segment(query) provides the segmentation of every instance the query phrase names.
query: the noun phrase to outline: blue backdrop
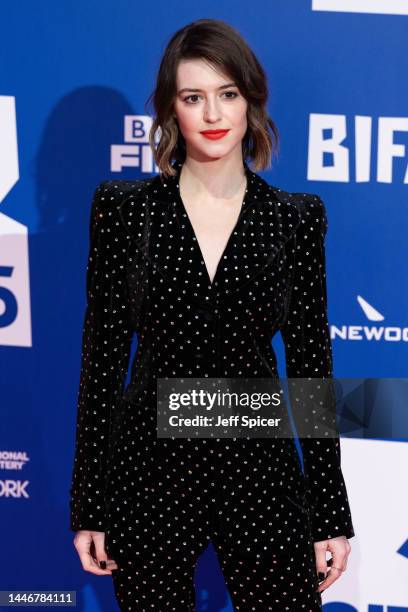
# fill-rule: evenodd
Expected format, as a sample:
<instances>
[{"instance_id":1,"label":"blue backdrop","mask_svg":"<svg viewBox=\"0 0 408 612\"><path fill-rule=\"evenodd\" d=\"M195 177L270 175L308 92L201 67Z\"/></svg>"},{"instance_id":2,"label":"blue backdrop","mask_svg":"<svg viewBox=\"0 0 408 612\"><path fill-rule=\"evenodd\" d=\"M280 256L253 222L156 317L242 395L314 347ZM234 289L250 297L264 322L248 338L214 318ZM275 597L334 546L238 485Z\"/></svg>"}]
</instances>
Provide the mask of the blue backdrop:
<instances>
[{"instance_id":1,"label":"blue backdrop","mask_svg":"<svg viewBox=\"0 0 408 612\"><path fill-rule=\"evenodd\" d=\"M352 6L338 1L259 0L254 3L221 0L204 2L105 0L16 2L3 0L0 9L0 353L1 364L0 503L2 542L0 589L77 590L78 609L92 612L116 609L110 580L85 573L80 566L68 526L68 500L73 454L82 324L85 305L85 274L91 196L97 184L104 179L149 177L155 170L147 139L150 119L144 104L152 90L160 57L171 34L188 22L202 17L225 19L242 33L267 71L270 90L269 112L281 132L281 153L272 170L261 174L272 184L287 190L318 193L326 204L329 227L326 241L329 315L333 340L336 377L402 377L406 375L408 290L406 281L408 97L407 14L403 2L359 1ZM202 611L231 610L217 561L211 546L202 556L196 574ZM370 610L370 600L345 595L331 604L329 589L326 600L329 612ZM385 598L370 612L380 612L402 603ZM279 338L275 344L284 375L283 348ZM352 510L359 503L351 497Z\"/></svg>"}]
</instances>

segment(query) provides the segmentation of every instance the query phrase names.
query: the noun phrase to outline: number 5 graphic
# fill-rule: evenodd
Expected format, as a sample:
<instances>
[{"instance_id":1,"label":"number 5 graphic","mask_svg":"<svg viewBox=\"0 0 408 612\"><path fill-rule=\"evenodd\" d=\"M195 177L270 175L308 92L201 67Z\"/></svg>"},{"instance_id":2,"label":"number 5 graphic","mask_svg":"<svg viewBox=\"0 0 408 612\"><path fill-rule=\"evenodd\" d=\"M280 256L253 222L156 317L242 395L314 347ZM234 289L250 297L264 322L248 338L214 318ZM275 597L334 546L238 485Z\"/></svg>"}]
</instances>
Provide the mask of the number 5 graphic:
<instances>
[{"instance_id":1,"label":"number 5 graphic","mask_svg":"<svg viewBox=\"0 0 408 612\"><path fill-rule=\"evenodd\" d=\"M0 212L0 345L19 346L32 346L29 280L28 237L27 227L8 216ZM0 96L0 205L19 179L18 156L18 147L15 102L14 96Z\"/></svg>"}]
</instances>

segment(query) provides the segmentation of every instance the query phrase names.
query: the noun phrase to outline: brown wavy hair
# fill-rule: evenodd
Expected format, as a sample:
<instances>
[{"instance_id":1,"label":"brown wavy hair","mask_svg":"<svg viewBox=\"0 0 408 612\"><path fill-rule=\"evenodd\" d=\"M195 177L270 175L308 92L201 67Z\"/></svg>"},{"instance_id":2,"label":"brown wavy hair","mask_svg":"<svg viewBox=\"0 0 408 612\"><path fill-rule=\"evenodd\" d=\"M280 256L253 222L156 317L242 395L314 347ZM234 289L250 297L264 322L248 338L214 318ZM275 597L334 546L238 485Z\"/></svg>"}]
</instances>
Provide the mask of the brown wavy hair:
<instances>
[{"instance_id":1,"label":"brown wavy hair","mask_svg":"<svg viewBox=\"0 0 408 612\"><path fill-rule=\"evenodd\" d=\"M174 116L174 103L177 92L176 84L177 68L180 61L186 59L202 59L220 70L235 82L248 104L247 115L248 128L242 142L243 160L251 159L254 171L264 170L271 167L272 157L278 153L279 145L279 134L277 126L269 116L267 108L268 94L268 87L266 74L250 47L236 30L224 21L212 19L199 19L183 27L172 36L165 50L158 70L155 89L147 100L148 107L153 101L154 117L149 136L149 142L158 168L165 177L172 176L176 173L171 164L173 160L184 161L186 156L185 141L177 125L177 120ZM158 134L160 138L156 145Z\"/></svg>"}]
</instances>

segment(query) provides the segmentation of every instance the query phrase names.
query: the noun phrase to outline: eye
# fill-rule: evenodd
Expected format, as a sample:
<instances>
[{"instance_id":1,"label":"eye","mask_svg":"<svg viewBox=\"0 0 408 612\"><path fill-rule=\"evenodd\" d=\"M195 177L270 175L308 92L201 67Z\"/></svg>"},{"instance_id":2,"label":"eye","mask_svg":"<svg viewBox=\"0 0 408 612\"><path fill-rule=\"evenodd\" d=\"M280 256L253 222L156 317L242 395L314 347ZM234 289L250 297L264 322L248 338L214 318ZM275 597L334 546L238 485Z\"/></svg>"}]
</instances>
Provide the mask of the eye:
<instances>
[{"instance_id":1,"label":"eye","mask_svg":"<svg viewBox=\"0 0 408 612\"><path fill-rule=\"evenodd\" d=\"M236 92L232 91L223 92L225 93L225 95L229 94L233 94L231 95L234 96L228 99L234 99L240 95Z\"/></svg>"},{"instance_id":2,"label":"eye","mask_svg":"<svg viewBox=\"0 0 408 612\"><path fill-rule=\"evenodd\" d=\"M197 102L192 100L194 97L195 99L199 98L198 94L192 94L182 99L182 100L188 104L194 104ZM228 96L227 99L235 99L239 95L237 92L233 91L227 91L222 94L223 95Z\"/></svg>"},{"instance_id":3,"label":"eye","mask_svg":"<svg viewBox=\"0 0 408 612\"><path fill-rule=\"evenodd\" d=\"M195 102L186 102L189 100L192 98L198 98L198 95L197 94L193 94L193 95L188 96L184 98L183 97L183 101L188 103L192 103L194 104Z\"/></svg>"}]
</instances>

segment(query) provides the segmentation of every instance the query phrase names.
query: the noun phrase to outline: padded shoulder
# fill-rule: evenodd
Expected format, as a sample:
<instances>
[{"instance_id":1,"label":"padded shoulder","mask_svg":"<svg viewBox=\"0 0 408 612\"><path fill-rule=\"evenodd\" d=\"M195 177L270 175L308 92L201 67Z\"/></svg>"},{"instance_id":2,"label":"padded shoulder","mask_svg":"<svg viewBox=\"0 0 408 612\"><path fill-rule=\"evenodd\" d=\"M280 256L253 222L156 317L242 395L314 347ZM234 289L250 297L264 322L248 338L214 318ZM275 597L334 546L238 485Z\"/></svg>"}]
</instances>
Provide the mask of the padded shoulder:
<instances>
[{"instance_id":1,"label":"padded shoulder","mask_svg":"<svg viewBox=\"0 0 408 612\"><path fill-rule=\"evenodd\" d=\"M106 180L99 183L94 191L91 210L90 229L91 235L103 227L110 227L117 230L119 225L120 212L120 208L123 202L131 195L140 195L153 179L148 177L148 179L132 180Z\"/></svg>"},{"instance_id":2,"label":"padded shoulder","mask_svg":"<svg viewBox=\"0 0 408 612\"><path fill-rule=\"evenodd\" d=\"M99 187L102 188L108 197L109 201L118 204L120 204L124 199L133 194L139 194L154 180L154 176L150 178L130 180L107 180L100 183Z\"/></svg>"},{"instance_id":3,"label":"padded shoulder","mask_svg":"<svg viewBox=\"0 0 408 612\"><path fill-rule=\"evenodd\" d=\"M290 192L274 187L275 196L279 198L281 202L288 203L295 205L300 214L301 221L300 222L303 227L311 227L314 229L317 225L324 237L327 230L327 213L325 205L320 196L312 193L296 192Z\"/></svg>"}]
</instances>

